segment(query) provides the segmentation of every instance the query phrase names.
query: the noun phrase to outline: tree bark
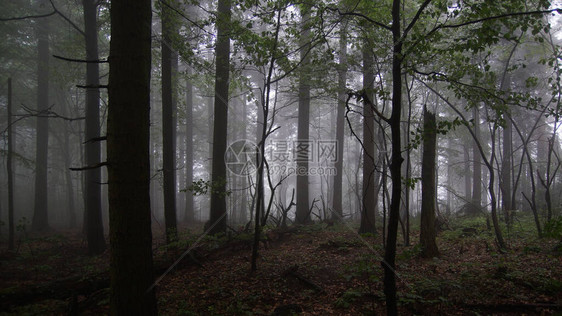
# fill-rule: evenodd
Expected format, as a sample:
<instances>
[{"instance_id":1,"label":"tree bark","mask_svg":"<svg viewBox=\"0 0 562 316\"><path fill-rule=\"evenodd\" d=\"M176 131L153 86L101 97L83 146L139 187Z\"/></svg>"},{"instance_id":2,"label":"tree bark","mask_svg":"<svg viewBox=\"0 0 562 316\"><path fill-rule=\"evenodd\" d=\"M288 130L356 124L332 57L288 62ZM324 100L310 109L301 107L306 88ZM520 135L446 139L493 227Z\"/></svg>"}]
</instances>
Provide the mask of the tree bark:
<instances>
[{"instance_id":1,"label":"tree bark","mask_svg":"<svg viewBox=\"0 0 562 316\"><path fill-rule=\"evenodd\" d=\"M211 234L217 234L222 232L226 232L227 221L226 216L227 211L226 206L226 165L224 159L227 144L228 102L230 54L230 39L229 35L231 10L231 4L230 0L219 0L218 5L217 28L216 61L216 72L215 93L214 116L213 147L212 176L213 190L211 194L210 219L209 224L213 227L210 231Z\"/></svg>"},{"instance_id":2,"label":"tree bark","mask_svg":"<svg viewBox=\"0 0 562 316\"><path fill-rule=\"evenodd\" d=\"M480 150L477 144L480 140L480 120L478 107L474 105L473 110L474 134L475 139L473 143L472 153L473 161L472 192L472 200L471 198L472 206L470 209L471 212L475 212L477 214L481 211L482 195L482 169L482 160Z\"/></svg>"},{"instance_id":3,"label":"tree bark","mask_svg":"<svg viewBox=\"0 0 562 316\"><path fill-rule=\"evenodd\" d=\"M111 280L110 299L110 311L112 315L157 315L157 309L153 281L152 242L149 185L150 181L149 144L150 110L151 39L151 0L123 0L111 2L110 14L111 20L111 27L109 87L109 103L107 129L107 145L110 227L110 276Z\"/></svg>"},{"instance_id":4,"label":"tree bark","mask_svg":"<svg viewBox=\"0 0 562 316\"><path fill-rule=\"evenodd\" d=\"M362 199L361 224L360 223L359 233L376 233L375 220L375 177L375 149L374 142L375 138L374 119L374 113L372 108L373 96L373 84L374 80L373 67L373 58L368 39L365 39L363 50L363 89L369 101L364 103L363 108L363 174Z\"/></svg>"},{"instance_id":5,"label":"tree bark","mask_svg":"<svg viewBox=\"0 0 562 316\"><path fill-rule=\"evenodd\" d=\"M345 19L342 23L340 32L339 51L338 80L338 98L336 120L336 129L337 159L335 163L336 175L335 173L334 179L332 205L332 212L333 210L332 218L336 220L341 220L343 216L342 194L343 186L343 159L344 137L346 102L347 66L347 32L348 28Z\"/></svg>"},{"instance_id":6,"label":"tree bark","mask_svg":"<svg viewBox=\"0 0 562 316\"><path fill-rule=\"evenodd\" d=\"M176 112L176 95L177 91L176 84L178 61L177 53L174 52L172 46L172 39L176 30L172 15L175 14L168 6L162 5L161 9L162 29L163 39L161 43L162 63L162 120L163 154L163 179L164 201L164 212L166 235L166 242L169 244L177 239L176 200L176 122L175 118Z\"/></svg>"},{"instance_id":7,"label":"tree bark","mask_svg":"<svg viewBox=\"0 0 562 316\"><path fill-rule=\"evenodd\" d=\"M470 157L469 146L465 143L464 145L463 143L464 165L464 182L465 200L467 201L471 201L472 191L472 185L471 181L472 179L470 169L471 171L470 164Z\"/></svg>"},{"instance_id":8,"label":"tree bark","mask_svg":"<svg viewBox=\"0 0 562 316\"><path fill-rule=\"evenodd\" d=\"M307 73L307 66L310 62L310 31L307 25L310 16L309 7L305 5L301 10L301 28L300 47L301 71L299 76L298 117L297 147L301 148L294 148L297 153L297 173L296 180L297 194L296 213L295 224L306 224L311 222L309 204L309 183L308 168L311 157L312 151L309 135L310 103L310 90L309 77Z\"/></svg>"},{"instance_id":9,"label":"tree bark","mask_svg":"<svg viewBox=\"0 0 562 316\"><path fill-rule=\"evenodd\" d=\"M88 252L92 255L102 254L106 248L103 227L101 197L101 169L90 169L85 171L85 213L86 233L88 245ZM86 121L85 136L86 134L85 150L86 166L93 166L100 163L101 151L101 145L99 141L90 141L100 136L100 116L99 112L100 102L100 93L98 88L86 88ZM97 0L83 0L84 18L85 24L86 60L98 60L97 17ZM99 63L87 63L86 67L86 85L92 87L99 86Z\"/></svg>"},{"instance_id":10,"label":"tree bark","mask_svg":"<svg viewBox=\"0 0 562 316\"><path fill-rule=\"evenodd\" d=\"M40 115L36 119L36 158L35 181L34 208L34 212L32 222L32 231L45 231L49 229L48 216L48 188L47 184L48 154L49 130L49 119ZM38 77L37 96L37 111L40 113L48 110L49 106L49 60L50 56L49 49L49 18L41 18L37 20L36 33L38 40L38 66L37 73ZM48 2L44 0L37 0L38 7L46 7Z\"/></svg>"},{"instance_id":11,"label":"tree bark","mask_svg":"<svg viewBox=\"0 0 562 316\"><path fill-rule=\"evenodd\" d=\"M510 213L513 209L512 200L512 160L513 156L512 145L512 124L510 120L506 120L505 124L506 124L503 130L502 162L500 187L502 195L502 206L504 213L504 219L506 224L510 225L511 221L510 217Z\"/></svg>"},{"instance_id":12,"label":"tree bark","mask_svg":"<svg viewBox=\"0 0 562 316\"><path fill-rule=\"evenodd\" d=\"M186 160L185 166L186 170L186 187L192 186L193 180L193 110L193 87L190 77L186 81L186 109L185 144L186 152L185 150ZM193 192L186 190L185 209L185 222L192 223L195 221ZM187 68L188 76L192 73L191 68Z\"/></svg>"},{"instance_id":13,"label":"tree bark","mask_svg":"<svg viewBox=\"0 0 562 316\"><path fill-rule=\"evenodd\" d=\"M392 148L390 171L392 182L392 194L389 212L388 230L387 235L385 253L383 266L384 270L384 290L386 302L387 315L397 315L397 307L395 265L396 248L398 224L400 214L401 186L401 165L403 161L401 154L401 132L400 127L402 96L402 57L401 22L401 16L400 9L401 1L397 0L393 0L392 9L392 24L391 28L393 37L392 78L392 107L390 121Z\"/></svg>"},{"instance_id":14,"label":"tree bark","mask_svg":"<svg viewBox=\"0 0 562 316\"><path fill-rule=\"evenodd\" d=\"M8 148L6 166L7 164L7 173L8 195L8 217L9 235L8 246L9 250L14 250L15 243L14 232L15 234L14 223L14 189L15 185L13 177L14 171L12 160L12 156L14 145L14 139L12 127L12 78L8 78L8 93L7 116L7 125Z\"/></svg>"},{"instance_id":15,"label":"tree bark","mask_svg":"<svg viewBox=\"0 0 562 316\"><path fill-rule=\"evenodd\" d=\"M437 139L436 130L437 128L435 114L430 112L424 105L423 149L421 178L422 184L422 190L420 236L420 243L422 251L422 257L427 258L439 257L439 253L435 239L436 238L435 225L436 193L437 195L436 180L436 155Z\"/></svg>"}]
</instances>

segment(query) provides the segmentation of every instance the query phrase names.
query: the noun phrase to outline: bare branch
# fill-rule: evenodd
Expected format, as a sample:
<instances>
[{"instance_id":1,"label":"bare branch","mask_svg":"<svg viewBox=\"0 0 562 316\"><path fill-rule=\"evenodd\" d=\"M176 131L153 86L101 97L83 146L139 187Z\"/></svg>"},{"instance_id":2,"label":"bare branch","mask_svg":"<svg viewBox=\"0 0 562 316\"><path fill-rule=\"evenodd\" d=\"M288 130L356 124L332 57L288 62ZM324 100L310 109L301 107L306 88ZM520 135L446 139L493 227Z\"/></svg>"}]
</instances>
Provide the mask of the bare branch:
<instances>
[{"instance_id":1,"label":"bare branch","mask_svg":"<svg viewBox=\"0 0 562 316\"><path fill-rule=\"evenodd\" d=\"M42 18L51 16L57 13L58 12L54 11L49 13L40 15L31 15L19 17L5 18L0 18L0 22L15 21L19 20L32 19Z\"/></svg>"},{"instance_id":2,"label":"bare branch","mask_svg":"<svg viewBox=\"0 0 562 316\"><path fill-rule=\"evenodd\" d=\"M90 60L74 59L56 55L51 55L55 58L62 60L71 62L88 63L107 63L110 61L106 60Z\"/></svg>"},{"instance_id":3,"label":"bare branch","mask_svg":"<svg viewBox=\"0 0 562 316\"><path fill-rule=\"evenodd\" d=\"M363 14L355 12L343 12L338 8L333 8L327 7L328 10L337 12L339 15L344 16L353 16L362 18L373 24L389 31L391 31L392 30L390 26L381 23Z\"/></svg>"},{"instance_id":4,"label":"bare branch","mask_svg":"<svg viewBox=\"0 0 562 316\"><path fill-rule=\"evenodd\" d=\"M72 21L56 8L52 0L49 0L50 3L52 7L56 14L57 14L63 18L66 21L77 31L82 35L85 37L86 36L85 32L81 29Z\"/></svg>"},{"instance_id":5,"label":"bare branch","mask_svg":"<svg viewBox=\"0 0 562 316\"><path fill-rule=\"evenodd\" d=\"M102 162L97 164L89 166L77 168L69 168L69 170L74 171L82 171L96 169L100 168L104 166L106 166L109 164L106 162Z\"/></svg>"},{"instance_id":6,"label":"bare branch","mask_svg":"<svg viewBox=\"0 0 562 316\"><path fill-rule=\"evenodd\" d=\"M92 143L96 142L105 141L107 140L107 136L103 136L99 137L95 137L88 140L83 143L83 144Z\"/></svg>"},{"instance_id":7,"label":"bare branch","mask_svg":"<svg viewBox=\"0 0 562 316\"><path fill-rule=\"evenodd\" d=\"M562 9L560 8L549 10L541 10L520 12L508 13L483 18L464 22L463 23L446 25L440 25L431 30L428 34L428 36L439 29L452 28L457 28L469 25L481 23L487 21L495 20L510 17L529 15L541 15L556 12L562 15Z\"/></svg>"},{"instance_id":8,"label":"bare branch","mask_svg":"<svg viewBox=\"0 0 562 316\"><path fill-rule=\"evenodd\" d=\"M417 41L412 44L403 55L406 56L420 43L428 40L431 35L441 29L459 28L465 26L482 23L483 22L501 19L510 17L530 15L541 15L556 12L562 15L562 8L557 8L550 10L541 10L520 12L508 13L483 18L464 22L456 24L442 24L437 26L432 29L424 36L420 37Z\"/></svg>"},{"instance_id":9,"label":"bare branch","mask_svg":"<svg viewBox=\"0 0 562 316\"><path fill-rule=\"evenodd\" d=\"M77 88L89 89L90 88L100 89L103 88L107 89L108 87L108 85L76 85Z\"/></svg>"},{"instance_id":10,"label":"bare branch","mask_svg":"<svg viewBox=\"0 0 562 316\"><path fill-rule=\"evenodd\" d=\"M416 23L417 21L420 17L423 11L431 1L432 0L426 0L420 7L412 20L409 24L405 29L400 40L400 41L404 41L404 40L407 36L409 32L413 27Z\"/></svg>"}]
</instances>

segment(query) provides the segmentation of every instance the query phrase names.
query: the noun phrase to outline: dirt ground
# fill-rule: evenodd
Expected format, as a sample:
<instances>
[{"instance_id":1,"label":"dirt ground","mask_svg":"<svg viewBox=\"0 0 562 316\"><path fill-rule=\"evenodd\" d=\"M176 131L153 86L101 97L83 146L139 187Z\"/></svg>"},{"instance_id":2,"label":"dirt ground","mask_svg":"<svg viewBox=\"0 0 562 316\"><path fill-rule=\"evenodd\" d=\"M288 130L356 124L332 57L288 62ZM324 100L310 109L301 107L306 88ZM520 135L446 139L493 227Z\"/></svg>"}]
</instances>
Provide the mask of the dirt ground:
<instances>
[{"instance_id":1,"label":"dirt ground","mask_svg":"<svg viewBox=\"0 0 562 316\"><path fill-rule=\"evenodd\" d=\"M220 238L206 237L196 244L197 234L181 233L180 241L168 247L164 246L161 237L155 238L154 252L155 274L159 314L166 315L379 315L386 313L383 290L382 239L371 236L359 236L351 226L317 224L288 230L268 230L261 244L257 272L250 272L251 248L251 235L243 234ZM508 236L509 250L504 253L497 251L492 234L483 227L461 228L440 233L438 240L441 257L421 260L415 237L410 246L398 245L397 272L400 313L406 315L556 315L562 313L562 258L556 240L534 238L514 235ZM88 257L85 244L79 232L66 231L59 233L18 239L18 249L14 252L0 251L0 315L98 315L107 313L109 301L108 251L99 257ZM190 246L194 249L176 265L172 265Z\"/></svg>"}]
</instances>

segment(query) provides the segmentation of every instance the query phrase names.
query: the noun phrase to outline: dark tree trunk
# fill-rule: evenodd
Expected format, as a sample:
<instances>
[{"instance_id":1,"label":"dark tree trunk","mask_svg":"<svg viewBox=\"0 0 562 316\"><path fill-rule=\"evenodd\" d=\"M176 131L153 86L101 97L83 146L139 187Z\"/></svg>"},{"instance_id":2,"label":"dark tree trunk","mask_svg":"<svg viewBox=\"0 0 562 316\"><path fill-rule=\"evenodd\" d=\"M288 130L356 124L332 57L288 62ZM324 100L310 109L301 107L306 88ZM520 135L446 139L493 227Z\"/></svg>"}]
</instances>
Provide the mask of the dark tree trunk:
<instances>
[{"instance_id":1,"label":"dark tree trunk","mask_svg":"<svg viewBox=\"0 0 562 316\"><path fill-rule=\"evenodd\" d=\"M34 211L32 223L32 230L37 231L45 231L49 229L48 216L48 192L47 180L48 158L49 126L48 118L39 116L35 119L37 120L36 133L36 159L35 180ZM36 32L38 40L38 66L37 73L38 77L37 96L37 112L42 114L49 109L49 60L50 56L49 49L49 18L41 18L37 20ZM40 0L36 2L42 8L47 8L47 1Z\"/></svg>"},{"instance_id":2,"label":"dark tree trunk","mask_svg":"<svg viewBox=\"0 0 562 316\"><path fill-rule=\"evenodd\" d=\"M91 255L101 254L106 248L103 227L101 197L101 168L91 169L85 171L85 217L86 233L88 245L88 250ZM94 87L99 85L99 63L87 63L86 76L86 85L91 87L86 89L86 128L85 133L86 137L85 150L86 166L93 166L100 163L101 145L98 141L91 141L100 136L100 116L99 112L100 100L100 94L99 89ZM86 39L86 60L98 60L97 22L97 0L83 0Z\"/></svg>"},{"instance_id":3,"label":"dark tree trunk","mask_svg":"<svg viewBox=\"0 0 562 316\"><path fill-rule=\"evenodd\" d=\"M422 257L427 258L431 258L439 256L439 252L435 241L436 235L435 228L436 192L436 143L437 139L436 130L437 128L435 114L430 112L424 105L423 150L421 178L422 184L422 197L420 233L420 243L422 251Z\"/></svg>"},{"instance_id":4,"label":"dark tree trunk","mask_svg":"<svg viewBox=\"0 0 562 316\"><path fill-rule=\"evenodd\" d=\"M312 146L312 144L308 143L309 139L310 98L310 90L309 77L307 71L307 66L310 62L310 31L307 25L310 15L308 6L301 7L301 34L300 43L301 49L300 53L301 65L301 72L299 76L298 113L298 140L300 148L295 149L297 152L297 168L298 172L296 178L297 196L295 224L306 224L310 222L309 197L309 182L308 169L311 150L308 146Z\"/></svg>"},{"instance_id":5,"label":"dark tree trunk","mask_svg":"<svg viewBox=\"0 0 562 316\"><path fill-rule=\"evenodd\" d=\"M341 220L343 216L342 194L343 180L343 158L345 118L347 72L347 31L348 29L346 21L342 21L342 24L340 32L339 50L338 81L338 98L336 120L336 130L337 158L335 165L336 173L334 177L332 208L333 214L332 218L336 220Z\"/></svg>"},{"instance_id":6,"label":"dark tree trunk","mask_svg":"<svg viewBox=\"0 0 562 316\"><path fill-rule=\"evenodd\" d=\"M464 160L464 182L465 200L467 201L471 201L471 197L472 193L471 187L472 183L471 182L472 178L471 175L469 146L468 147L465 143L463 146Z\"/></svg>"},{"instance_id":7,"label":"dark tree trunk","mask_svg":"<svg viewBox=\"0 0 562 316\"><path fill-rule=\"evenodd\" d=\"M185 164L186 172L185 181L187 187L191 186L193 181L193 86L191 82L191 78L186 79L186 107L185 146L186 149L185 153L186 157L185 158L186 162ZM193 223L195 219L193 202L194 202L192 191L186 190L185 207L185 221L189 223ZM187 74L191 74L191 70L188 66Z\"/></svg>"},{"instance_id":8,"label":"dark tree trunk","mask_svg":"<svg viewBox=\"0 0 562 316\"><path fill-rule=\"evenodd\" d=\"M14 188L15 186L13 177L14 173L14 170L12 162L12 156L14 145L14 139L12 125L12 78L8 78L8 93L7 116L7 131L8 143L7 162L6 160L7 168L8 199L8 215L9 237L8 246L9 250L14 250L15 242L14 235L15 231L14 226Z\"/></svg>"},{"instance_id":9,"label":"dark tree trunk","mask_svg":"<svg viewBox=\"0 0 562 316\"><path fill-rule=\"evenodd\" d=\"M376 233L375 220L375 162L374 158L375 154L374 138L375 140L374 123L374 113L372 108L374 75L373 72L373 58L368 39L365 38L363 50L363 87L366 96L370 102L364 102L363 109L363 174L362 199L361 224L360 223L359 233Z\"/></svg>"},{"instance_id":10,"label":"dark tree trunk","mask_svg":"<svg viewBox=\"0 0 562 316\"><path fill-rule=\"evenodd\" d=\"M248 215L247 208L247 195L249 191L247 188L247 177L243 177L239 180L241 181L240 188L243 188L240 192L241 204L240 203L239 217L238 219L241 224L245 224L247 220ZM243 106L243 122L242 139L247 140L247 128L246 130L247 122L247 101L245 97L242 98Z\"/></svg>"},{"instance_id":11,"label":"dark tree trunk","mask_svg":"<svg viewBox=\"0 0 562 316\"><path fill-rule=\"evenodd\" d=\"M161 43L162 55L162 126L163 148L163 179L164 201L164 213L166 232L166 242L169 243L177 240L176 199L176 122L175 118L176 112L176 82L178 62L177 55L173 50L172 45L172 39L176 31L176 27L173 18L174 13L167 5L162 5L161 12L163 40Z\"/></svg>"},{"instance_id":12,"label":"dark tree trunk","mask_svg":"<svg viewBox=\"0 0 562 316\"><path fill-rule=\"evenodd\" d=\"M494 185L495 177L494 169L491 163L495 161L495 143L494 139L495 137L495 133L492 133L491 152L491 157L489 161L485 159L486 166L489 173L488 190L490 198L491 211L491 215L497 242L499 248L502 250L506 248L505 242L504 242L497 215L497 203ZM480 145L480 151L482 156L484 156L483 150Z\"/></svg>"},{"instance_id":13,"label":"dark tree trunk","mask_svg":"<svg viewBox=\"0 0 562 316\"><path fill-rule=\"evenodd\" d=\"M474 105L473 110L474 134L475 139L473 143L472 155L473 159L472 193L472 197L471 201L472 203L471 212L475 212L477 214L481 212L482 194L482 160L480 150L477 144L480 140L480 120L478 107Z\"/></svg>"},{"instance_id":14,"label":"dark tree trunk","mask_svg":"<svg viewBox=\"0 0 562 316\"><path fill-rule=\"evenodd\" d=\"M503 130L503 152L501 172L501 176L500 187L502 195L502 206L504 213L504 219L506 224L510 225L511 221L510 217L510 213L513 209L512 200L512 160L513 156L512 143L512 124L509 119L504 123L506 124Z\"/></svg>"},{"instance_id":15,"label":"dark tree trunk","mask_svg":"<svg viewBox=\"0 0 562 316\"><path fill-rule=\"evenodd\" d=\"M224 159L224 155L227 143L228 103L230 52L230 40L229 36L231 9L231 4L230 0L219 0L218 5L217 28L216 61L216 71L215 94L214 117L213 146L212 175L213 191L211 195L210 220L209 224L213 227L210 231L211 234L226 232L226 226L227 220L226 215L227 211L226 206L226 167Z\"/></svg>"},{"instance_id":16,"label":"dark tree trunk","mask_svg":"<svg viewBox=\"0 0 562 316\"><path fill-rule=\"evenodd\" d=\"M74 188L72 178L72 171L69 169L71 165L70 144L70 131L67 124L65 124L63 132L63 142L61 145L63 148L62 152L65 168L64 173L66 189L67 201L67 210L66 214L67 218L67 228L74 228L76 225L76 216L75 209L74 192Z\"/></svg>"},{"instance_id":17,"label":"dark tree trunk","mask_svg":"<svg viewBox=\"0 0 562 316\"><path fill-rule=\"evenodd\" d=\"M393 37L392 82L392 110L390 120L392 150L390 170L392 182L392 195L389 213L388 229L383 267L384 269L384 290L388 315L397 315L397 307L395 265L396 247L398 226L398 222L400 214L401 180L401 165L403 161L401 154L401 132L400 127L402 96L402 53L400 0L393 0L392 11L392 31Z\"/></svg>"},{"instance_id":18,"label":"dark tree trunk","mask_svg":"<svg viewBox=\"0 0 562 316\"><path fill-rule=\"evenodd\" d=\"M122 0L110 2L111 27L108 119L107 126L107 148L110 226L110 275L111 279L110 298L110 311L112 315L157 315L157 309L153 283L152 243L150 201L150 173L149 150L151 50L151 0Z\"/></svg>"}]
</instances>

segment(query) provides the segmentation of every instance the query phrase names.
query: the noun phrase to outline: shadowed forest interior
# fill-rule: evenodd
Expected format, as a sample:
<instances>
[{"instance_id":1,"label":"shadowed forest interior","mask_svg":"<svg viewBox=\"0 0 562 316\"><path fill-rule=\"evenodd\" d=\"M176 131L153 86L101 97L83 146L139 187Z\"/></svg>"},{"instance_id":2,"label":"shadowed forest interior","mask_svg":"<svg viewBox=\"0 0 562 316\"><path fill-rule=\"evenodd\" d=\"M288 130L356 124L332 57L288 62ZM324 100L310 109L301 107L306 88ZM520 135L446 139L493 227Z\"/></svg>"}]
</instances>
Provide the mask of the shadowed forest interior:
<instances>
[{"instance_id":1,"label":"shadowed forest interior","mask_svg":"<svg viewBox=\"0 0 562 316\"><path fill-rule=\"evenodd\" d=\"M380 315L505 315L555 315L562 312L562 86L561 82L562 2L539 0L480 1L446 0L199 1L195 0L13 0L0 3L0 180L0 309L7 315Z\"/></svg>"}]
</instances>

